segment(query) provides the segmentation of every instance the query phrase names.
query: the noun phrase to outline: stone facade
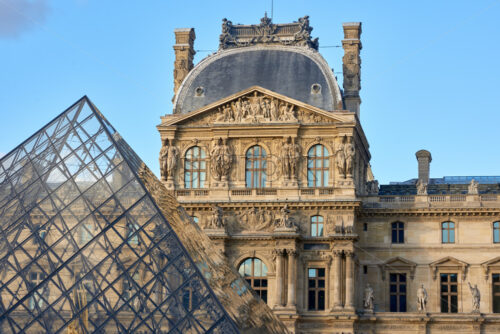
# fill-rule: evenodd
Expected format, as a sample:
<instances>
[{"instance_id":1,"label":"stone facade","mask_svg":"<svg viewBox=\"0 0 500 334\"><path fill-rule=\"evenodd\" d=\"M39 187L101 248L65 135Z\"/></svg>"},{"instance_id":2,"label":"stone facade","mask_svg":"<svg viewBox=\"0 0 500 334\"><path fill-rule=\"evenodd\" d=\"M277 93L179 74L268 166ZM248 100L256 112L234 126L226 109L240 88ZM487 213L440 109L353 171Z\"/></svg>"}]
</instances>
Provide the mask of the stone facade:
<instances>
[{"instance_id":1,"label":"stone facade","mask_svg":"<svg viewBox=\"0 0 500 334\"><path fill-rule=\"evenodd\" d=\"M346 23L344 27L344 90L340 101L334 101L339 88L312 84L307 101L314 101L315 94L332 94L331 108L320 108L305 102L302 93L285 95L267 88L274 84L266 81L227 95L220 93L218 100L184 112L178 98L173 100L175 113L165 115L157 128L166 147L173 146L170 165L162 163L163 182L205 232L293 333L495 333L500 331L499 297L500 285L495 285L500 269L500 245L495 235L500 213L500 202L493 187L475 183L437 187L429 177L430 152L418 151L419 177L408 184L383 188L391 195L384 195L371 173L369 145L359 120L361 23ZM189 94L189 84L212 63L237 49L244 51L288 49L317 58L317 40L311 41L308 17L303 18L295 25L274 25L266 16L259 26L235 26L224 19L219 52L194 67L175 93L182 96L183 105L193 105L198 96ZM305 29L300 43L284 47L285 41L294 41L300 29ZM198 93L212 94L217 88L208 83ZM326 73L324 82L336 82L333 73Z\"/></svg>"}]
</instances>

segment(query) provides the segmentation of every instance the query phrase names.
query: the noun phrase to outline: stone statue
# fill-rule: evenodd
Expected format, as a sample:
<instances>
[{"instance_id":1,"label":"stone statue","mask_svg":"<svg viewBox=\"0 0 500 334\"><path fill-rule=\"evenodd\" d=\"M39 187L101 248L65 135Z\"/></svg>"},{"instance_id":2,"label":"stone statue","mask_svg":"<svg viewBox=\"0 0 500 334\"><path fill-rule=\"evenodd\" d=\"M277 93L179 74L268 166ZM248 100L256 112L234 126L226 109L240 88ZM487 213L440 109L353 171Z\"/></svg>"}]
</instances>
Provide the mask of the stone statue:
<instances>
[{"instance_id":1,"label":"stone statue","mask_svg":"<svg viewBox=\"0 0 500 334\"><path fill-rule=\"evenodd\" d=\"M472 295L472 312L475 313L479 313L480 311L480 292L477 286L477 283L473 288L469 281L468 285Z\"/></svg>"},{"instance_id":2,"label":"stone statue","mask_svg":"<svg viewBox=\"0 0 500 334\"><path fill-rule=\"evenodd\" d=\"M366 310L373 311L374 307L374 292L371 286L367 283L366 287L364 291L364 309Z\"/></svg>"},{"instance_id":3,"label":"stone statue","mask_svg":"<svg viewBox=\"0 0 500 334\"><path fill-rule=\"evenodd\" d=\"M281 151L282 152L281 157L282 172L286 180L287 179L296 179L297 174L298 164L300 157L301 150L299 145L295 143L295 137L293 140L290 136L286 138Z\"/></svg>"},{"instance_id":4,"label":"stone statue","mask_svg":"<svg viewBox=\"0 0 500 334\"><path fill-rule=\"evenodd\" d=\"M219 229L224 228L223 215L223 210L219 206L215 205L213 206L212 207L212 214L206 227L206 228L211 229Z\"/></svg>"},{"instance_id":5,"label":"stone statue","mask_svg":"<svg viewBox=\"0 0 500 334\"><path fill-rule=\"evenodd\" d=\"M426 312L427 310L426 306L428 298L428 295L425 288L423 284L421 284L417 291L417 307L418 311L422 312Z\"/></svg>"},{"instance_id":6,"label":"stone statue","mask_svg":"<svg viewBox=\"0 0 500 334\"><path fill-rule=\"evenodd\" d=\"M211 163L211 167L213 175L216 180L227 180L228 176L232 163L232 156L231 151L227 143L227 139L218 138L217 142L212 148L210 154Z\"/></svg>"},{"instance_id":7,"label":"stone statue","mask_svg":"<svg viewBox=\"0 0 500 334\"><path fill-rule=\"evenodd\" d=\"M373 195L378 195L379 191L379 185L377 180L371 180L373 181L368 181L366 182L366 186L368 194Z\"/></svg>"},{"instance_id":8,"label":"stone statue","mask_svg":"<svg viewBox=\"0 0 500 334\"><path fill-rule=\"evenodd\" d=\"M417 191L417 195L427 195L427 183L424 182L420 180L416 182Z\"/></svg>"},{"instance_id":9,"label":"stone statue","mask_svg":"<svg viewBox=\"0 0 500 334\"><path fill-rule=\"evenodd\" d=\"M294 226L289 217L290 211L288 208L288 204L284 204L286 205L280 210L281 215L277 221L277 227L280 228L293 228Z\"/></svg>"},{"instance_id":10,"label":"stone statue","mask_svg":"<svg viewBox=\"0 0 500 334\"><path fill-rule=\"evenodd\" d=\"M472 179L468 187L468 194L473 195L477 195L479 193L478 190L478 182L473 179Z\"/></svg>"},{"instance_id":11,"label":"stone statue","mask_svg":"<svg viewBox=\"0 0 500 334\"><path fill-rule=\"evenodd\" d=\"M177 164L178 158L178 149L170 143L168 139L165 139L164 143L160 151L160 155L159 159L160 163L161 176L162 180L172 180L175 169Z\"/></svg>"},{"instance_id":12,"label":"stone statue","mask_svg":"<svg viewBox=\"0 0 500 334\"><path fill-rule=\"evenodd\" d=\"M348 139L345 135L341 144L337 150L335 155L336 157L336 164L339 175L344 178L352 177L352 173L354 164L355 150L354 145L352 142L352 138Z\"/></svg>"},{"instance_id":13,"label":"stone statue","mask_svg":"<svg viewBox=\"0 0 500 334\"><path fill-rule=\"evenodd\" d=\"M350 137L350 138L345 145L345 152L346 168L345 166L346 173L346 177L352 177L354 164L355 152L354 144L352 142L352 137Z\"/></svg>"}]
</instances>

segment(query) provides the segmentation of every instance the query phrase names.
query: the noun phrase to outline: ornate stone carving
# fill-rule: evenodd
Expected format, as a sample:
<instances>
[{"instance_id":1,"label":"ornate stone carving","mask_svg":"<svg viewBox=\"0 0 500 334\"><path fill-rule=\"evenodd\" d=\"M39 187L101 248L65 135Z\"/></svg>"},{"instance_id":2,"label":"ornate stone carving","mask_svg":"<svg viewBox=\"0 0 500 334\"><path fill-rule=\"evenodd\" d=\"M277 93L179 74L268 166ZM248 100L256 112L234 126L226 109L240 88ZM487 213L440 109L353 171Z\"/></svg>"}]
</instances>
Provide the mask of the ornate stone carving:
<instances>
[{"instance_id":1,"label":"ornate stone carving","mask_svg":"<svg viewBox=\"0 0 500 334\"><path fill-rule=\"evenodd\" d=\"M478 192L478 187L479 183L473 179L472 179L469 185L468 186L468 194L472 195L476 195L480 192Z\"/></svg>"},{"instance_id":2,"label":"ornate stone carving","mask_svg":"<svg viewBox=\"0 0 500 334\"><path fill-rule=\"evenodd\" d=\"M222 21L222 32L219 38L219 50L261 44L273 44L292 45L308 47L318 50L318 38L312 39L311 34L312 28L309 23L309 16L300 17L297 22L286 24L273 24L271 19L266 14L260 21L260 25L233 25L233 23L225 18Z\"/></svg>"},{"instance_id":3,"label":"ornate stone carving","mask_svg":"<svg viewBox=\"0 0 500 334\"><path fill-rule=\"evenodd\" d=\"M421 284L417 291L417 310L421 312L426 312L427 310L426 306L427 306L428 295L426 289L424 288L424 284Z\"/></svg>"},{"instance_id":4,"label":"ornate stone carving","mask_svg":"<svg viewBox=\"0 0 500 334\"><path fill-rule=\"evenodd\" d=\"M177 148L173 144L171 140L169 144L169 139L165 139L165 140L161 149L159 158L161 175L161 180L173 180L173 175L177 164L179 152Z\"/></svg>"},{"instance_id":5,"label":"ornate stone carving","mask_svg":"<svg viewBox=\"0 0 500 334\"><path fill-rule=\"evenodd\" d=\"M292 139L289 135L285 141L282 147L281 154L281 158L282 174L286 180L295 180L297 176L298 165L301 153L301 149L299 145L295 142L295 138Z\"/></svg>"},{"instance_id":6,"label":"ornate stone carving","mask_svg":"<svg viewBox=\"0 0 500 334\"><path fill-rule=\"evenodd\" d=\"M274 216L272 212L265 210L260 210L254 207L243 212L238 216L239 220L245 229L252 231L260 231L269 229L271 227L274 220Z\"/></svg>"},{"instance_id":7,"label":"ornate stone carving","mask_svg":"<svg viewBox=\"0 0 500 334\"><path fill-rule=\"evenodd\" d=\"M336 158L336 164L339 175L344 178L351 178L353 170L355 154L355 150L354 145L352 142L352 137L344 136L340 145L335 154Z\"/></svg>"},{"instance_id":8,"label":"ornate stone carving","mask_svg":"<svg viewBox=\"0 0 500 334\"><path fill-rule=\"evenodd\" d=\"M373 312L374 306L374 292L372 287L367 283L366 287L364 291L364 297L363 302L364 310L369 312Z\"/></svg>"},{"instance_id":9,"label":"ornate stone carving","mask_svg":"<svg viewBox=\"0 0 500 334\"><path fill-rule=\"evenodd\" d=\"M212 212L211 217L210 217L206 226L207 229L220 229L224 228L223 213L223 209L218 206L214 205L213 207L212 205Z\"/></svg>"},{"instance_id":10,"label":"ornate stone carving","mask_svg":"<svg viewBox=\"0 0 500 334\"><path fill-rule=\"evenodd\" d=\"M469 281L468 284L472 297L472 313L480 313L480 298L481 300L480 292L477 286L477 283L473 288Z\"/></svg>"},{"instance_id":11,"label":"ornate stone carving","mask_svg":"<svg viewBox=\"0 0 500 334\"><path fill-rule=\"evenodd\" d=\"M378 195L379 191L379 185L377 180L373 180L371 181L367 181L366 184L367 193L370 195Z\"/></svg>"},{"instance_id":12,"label":"ornate stone carving","mask_svg":"<svg viewBox=\"0 0 500 334\"><path fill-rule=\"evenodd\" d=\"M417 191L417 195L427 195L427 183L421 180L420 180L416 182Z\"/></svg>"},{"instance_id":13,"label":"ornate stone carving","mask_svg":"<svg viewBox=\"0 0 500 334\"><path fill-rule=\"evenodd\" d=\"M297 232L298 228L298 227L290 216L290 211L288 208L288 204L284 204L286 205L280 210L280 216L276 221L276 228L279 229L291 229Z\"/></svg>"},{"instance_id":14,"label":"ornate stone carving","mask_svg":"<svg viewBox=\"0 0 500 334\"><path fill-rule=\"evenodd\" d=\"M212 147L210 154L212 174L215 179L218 180L227 181L229 172L231 168L233 160L232 155L231 149L227 144L227 139L219 138L215 144Z\"/></svg>"}]
</instances>

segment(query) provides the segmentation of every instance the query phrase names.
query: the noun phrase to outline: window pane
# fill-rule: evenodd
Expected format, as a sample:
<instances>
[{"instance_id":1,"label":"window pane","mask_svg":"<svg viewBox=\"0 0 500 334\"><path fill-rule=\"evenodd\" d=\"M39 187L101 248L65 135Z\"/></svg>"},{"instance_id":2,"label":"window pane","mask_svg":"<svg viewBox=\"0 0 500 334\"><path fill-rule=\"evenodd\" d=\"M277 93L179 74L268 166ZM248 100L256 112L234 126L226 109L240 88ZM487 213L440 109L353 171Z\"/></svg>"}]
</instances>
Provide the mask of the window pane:
<instances>
[{"instance_id":1,"label":"window pane","mask_svg":"<svg viewBox=\"0 0 500 334\"><path fill-rule=\"evenodd\" d=\"M308 296L308 309L310 310L314 310L315 308L315 291L309 291Z\"/></svg>"},{"instance_id":2,"label":"window pane","mask_svg":"<svg viewBox=\"0 0 500 334\"><path fill-rule=\"evenodd\" d=\"M404 243L404 230L402 229L399 230L398 243Z\"/></svg>"},{"instance_id":3,"label":"window pane","mask_svg":"<svg viewBox=\"0 0 500 334\"><path fill-rule=\"evenodd\" d=\"M458 296L451 296L451 312L453 313L457 313L458 311L458 304L457 302Z\"/></svg>"},{"instance_id":4,"label":"window pane","mask_svg":"<svg viewBox=\"0 0 500 334\"><path fill-rule=\"evenodd\" d=\"M495 228L497 229L494 229L494 242L496 243L500 243L500 230L499 228Z\"/></svg>"},{"instance_id":5,"label":"window pane","mask_svg":"<svg viewBox=\"0 0 500 334\"><path fill-rule=\"evenodd\" d=\"M323 223L319 223L321 224L318 224L318 236L323 236Z\"/></svg>"},{"instance_id":6,"label":"window pane","mask_svg":"<svg viewBox=\"0 0 500 334\"><path fill-rule=\"evenodd\" d=\"M442 297L441 300L441 312L447 313L448 311L448 302L446 298L447 297Z\"/></svg>"},{"instance_id":7,"label":"window pane","mask_svg":"<svg viewBox=\"0 0 500 334\"><path fill-rule=\"evenodd\" d=\"M449 241L450 243L454 243L455 241L455 232L454 230L450 230L449 233L450 233L449 236Z\"/></svg>"},{"instance_id":8,"label":"window pane","mask_svg":"<svg viewBox=\"0 0 500 334\"><path fill-rule=\"evenodd\" d=\"M325 291L319 291L318 294L318 310L324 310L325 308Z\"/></svg>"},{"instance_id":9,"label":"window pane","mask_svg":"<svg viewBox=\"0 0 500 334\"><path fill-rule=\"evenodd\" d=\"M400 311L402 312L406 312L406 295L401 295L400 298Z\"/></svg>"},{"instance_id":10,"label":"window pane","mask_svg":"<svg viewBox=\"0 0 500 334\"><path fill-rule=\"evenodd\" d=\"M390 298L390 312L397 312L397 296L395 295L391 295Z\"/></svg>"},{"instance_id":11,"label":"window pane","mask_svg":"<svg viewBox=\"0 0 500 334\"><path fill-rule=\"evenodd\" d=\"M317 268L318 277L325 277L325 269L323 268L319 268L318 270Z\"/></svg>"},{"instance_id":12,"label":"window pane","mask_svg":"<svg viewBox=\"0 0 500 334\"><path fill-rule=\"evenodd\" d=\"M320 288L324 288L325 286L325 280L318 280L318 287Z\"/></svg>"},{"instance_id":13,"label":"window pane","mask_svg":"<svg viewBox=\"0 0 500 334\"><path fill-rule=\"evenodd\" d=\"M457 274L452 274L448 275L450 276L450 281L453 282L457 282Z\"/></svg>"},{"instance_id":14,"label":"window pane","mask_svg":"<svg viewBox=\"0 0 500 334\"><path fill-rule=\"evenodd\" d=\"M317 236L317 225L318 224L315 223L311 224L311 236Z\"/></svg>"},{"instance_id":15,"label":"window pane","mask_svg":"<svg viewBox=\"0 0 500 334\"><path fill-rule=\"evenodd\" d=\"M316 277L316 269L309 269L308 272L308 277L312 278Z\"/></svg>"},{"instance_id":16,"label":"window pane","mask_svg":"<svg viewBox=\"0 0 500 334\"><path fill-rule=\"evenodd\" d=\"M397 243L397 231L398 230L394 229L392 231L392 243Z\"/></svg>"},{"instance_id":17,"label":"window pane","mask_svg":"<svg viewBox=\"0 0 500 334\"><path fill-rule=\"evenodd\" d=\"M447 230L443 230L442 233L442 242L444 243L448 243L448 232Z\"/></svg>"}]
</instances>

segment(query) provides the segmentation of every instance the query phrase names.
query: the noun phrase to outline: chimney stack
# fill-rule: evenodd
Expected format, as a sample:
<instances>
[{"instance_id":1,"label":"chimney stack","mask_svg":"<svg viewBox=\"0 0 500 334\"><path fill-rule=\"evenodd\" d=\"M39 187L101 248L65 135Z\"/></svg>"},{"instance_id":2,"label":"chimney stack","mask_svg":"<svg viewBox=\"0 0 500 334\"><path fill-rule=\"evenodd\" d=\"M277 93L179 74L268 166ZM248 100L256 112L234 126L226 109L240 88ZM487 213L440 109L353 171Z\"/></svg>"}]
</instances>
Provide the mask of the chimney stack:
<instances>
[{"instance_id":1,"label":"chimney stack","mask_svg":"<svg viewBox=\"0 0 500 334\"><path fill-rule=\"evenodd\" d=\"M430 162L432 161L432 157L430 152L426 150L418 150L420 151L416 152L416 156L418 163L418 181L421 183L428 184L429 182L430 168Z\"/></svg>"},{"instance_id":2,"label":"chimney stack","mask_svg":"<svg viewBox=\"0 0 500 334\"><path fill-rule=\"evenodd\" d=\"M360 71L361 65L360 50L363 48L360 40L361 30L361 22L351 22L349 23L343 23L344 37L342 44L344 50L343 65L343 77L344 99L346 109L356 113L359 118L361 101L359 93L361 88L360 81Z\"/></svg>"},{"instance_id":3,"label":"chimney stack","mask_svg":"<svg viewBox=\"0 0 500 334\"><path fill-rule=\"evenodd\" d=\"M193 67L193 58L195 54L194 46L195 34L194 28L181 28L174 30L175 35L176 43L173 47L175 52L174 73L174 98L177 93L180 86L182 82L189 72Z\"/></svg>"}]
</instances>

